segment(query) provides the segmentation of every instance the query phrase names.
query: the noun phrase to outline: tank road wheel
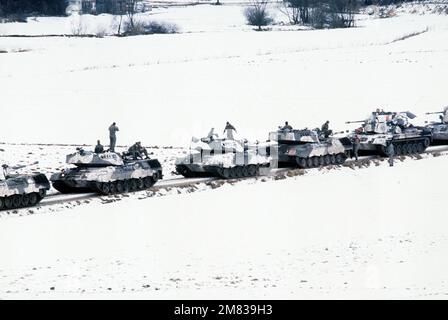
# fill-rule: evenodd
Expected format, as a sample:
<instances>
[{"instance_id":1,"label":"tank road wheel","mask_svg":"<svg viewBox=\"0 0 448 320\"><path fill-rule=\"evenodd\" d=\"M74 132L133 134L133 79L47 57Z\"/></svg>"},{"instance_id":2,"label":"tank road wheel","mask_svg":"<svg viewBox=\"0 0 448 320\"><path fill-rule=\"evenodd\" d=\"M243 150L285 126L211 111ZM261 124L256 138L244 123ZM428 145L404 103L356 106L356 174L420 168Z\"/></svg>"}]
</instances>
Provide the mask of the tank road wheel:
<instances>
[{"instance_id":1,"label":"tank road wheel","mask_svg":"<svg viewBox=\"0 0 448 320\"><path fill-rule=\"evenodd\" d=\"M396 144L395 146L394 144L395 151L397 155L402 155L403 150L402 149L402 145L400 144Z\"/></svg>"},{"instance_id":2,"label":"tank road wheel","mask_svg":"<svg viewBox=\"0 0 448 320\"><path fill-rule=\"evenodd\" d=\"M109 185L110 189L110 193L112 194L117 192L116 182L110 182Z\"/></svg>"},{"instance_id":3,"label":"tank road wheel","mask_svg":"<svg viewBox=\"0 0 448 320\"><path fill-rule=\"evenodd\" d=\"M423 153L425 150L426 149L423 142L421 142L417 144L417 152L419 153Z\"/></svg>"},{"instance_id":4,"label":"tank road wheel","mask_svg":"<svg viewBox=\"0 0 448 320\"><path fill-rule=\"evenodd\" d=\"M27 194L25 194L23 195L21 201L22 199L21 206L24 207L28 207L29 205L30 200L30 196Z\"/></svg>"},{"instance_id":5,"label":"tank road wheel","mask_svg":"<svg viewBox=\"0 0 448 320\"><path fill-rule=\"evenodd\" d=\"M151 177L145 177L143 180L145 188L147 188L147 189L152 187L153 185L153 181Z\"/></svg>"},{"instance_id":6,"label":"tank road wheel","mask_svg":"<svg viewBox=\"0 0 448 320\"><path fill-rule=\"evenodd\" d=\"M300 168L306 168L307 166L307 162L305 158L296 158L296 162Z\"/></svg>"},{"instance_id":7,"label":"tank road wheel","mask_svg":"<svg viewBox=\"0 0 448 320\"><path fill-rule=\"evenodd\" d=\"M248 169L249 173L249 174L251 177L258 176L259 172L259 168L255 165L249 165Z\"/></svg>"},{"instance_id":8,"label":"tank road wheel","mask_svg":"<svg viewBox=\"0 0 448 320\"><path fill-rule=\"evenodd\" d=\"M413 143L412 148L412 150L414 154L418 154L419 153L418 149L419 151L418 143Z\"/></svg>"},{"instance_id":9,"label":"tank road wheel","mask_svg":"<svg viewBox=\"0 0 448 320\"><path fill-rule=\"evenodd\" d=\"M124 191L124 186L123 181L117 181L116 184L116 189L118 193L123 193Z\"/></svg>"},{"instance_id":10,"label":"tank road wheel","mask_svg":"<svg viewBox=\"0 0 448 320\"><path fill-rule=\"evenodd\" d=\"M22 200L22 199L21 195L16 195L12 196L12 204L13 208L20 208Z\"/></svg>"},{"instance_id":11,"label":"tank road wheel","mask_svg":"<svg viewBox=\"0 0 448 320\"><path fill-rule=\"evenodd\" d=\"M401 154L403 155L407 155L408 151L408 146L405 142L402 146Z\"/></svg>"},{"instance_id":12,"label":"tank road wheel","mask_svg":"<svg viewBox=\"0 0 448 320\"><path fill-rule=\"evenodd\" d=\"M145 185L143 179L139 178L138 180L137 178L137 186L138 190L142 190L145 189Z\"/></svg>"},{"instance_id":13,"label":"tank road wheel","mask_svg":"<svg viewBox=\"0 0 448 320\"><path fill-rule=\"evenodd\" d=\"M330 155L326 155L323 157L324 165L327 166L331 164L331 159Z\"/></svg>"},{"instance_id":14,"label":"tank road wheel","mask_svg":"<svg viewBox=\"0 0 448 320\"><path fill-rule=\"evenodd\" d=\"M4 198L0 198L0 210L3 210L4 208Z\"/></svg>"},{"instance_id":15,"label":"tank road wheel","mask_svg":"<svg viewBox=\"0 0 448 320\"><path fill-rule=\"evenodd\" d=\"M39 202L39 198L37 193L33 193L29 194L29 204L30 206L34 206Z\"/></svg>"},{"instance_id":16,"label":"tank road wheel","mask_svg":"<svg viewBox=\"0 0 448 320\"><path fill-rule=\"evenodd\" d=\"M134 179L131 179L130 182L130 189L128 190L132 191L132 192L137 190L138 188L138 180Z\"/></svg>"},{"instance_id":17,"label":"tank road wheel","mask_svg":"<svg viewBox=\"0 0 448 320\"><path fill-rule=\"evenodd\" d=\"M312 167L318 167L319 165L319 158L317 157L312 157L311 159L312 163Z\"/></svg>"},{"instance_id":18,"label":"tank road wheel","mask_svg":"<svg viewBox=\"0 0 448 320\"><path fill-rule=\"evenodd\" d=\"M307 158L307 168L312 168L313 167L313 163L312 158Z\"/></svg>"},{"instance_id":19,"label":"tank road wheel","mask_svg":"<svg viewBox=\"0 0 448 320\"><path fill-rule=\"evenodd\" d=\"M250 175L248 166L243 166L242 169L242 173L243 177L249 177Z\"/></svg>"},{"instance_id":20,"label":"tank road wheel","mask_svg":"<svg viewBox=\"0 0 448 320\"><path fill-rule=\"evenodd\" d=\"M111 188L109 183L105 182L103 183L102 183L100 187L101 189L101 193L104 193L102 194L107 195L111 193Z\"/></svg>"},{"instance_id":21,"label":"tank road wheel","mask_svg":"<svg viewBox=\"0 0 448 320\"><path fill-rule=\"evenodd\" d=\"M325 164L324 156L320 156L319 159L319 164L320 166L324 166Z\"/></svg>"},{"instance_id":22,"label":"tank road wheel","mask_svg":"<svg viewBox=\"0 0 448 320\"><path fill-rule=\"evenodd\" d=\"M230 178L234 179L238 177L237 174L236 167L232 168L230 168Z\"/></svg>"},{"instance_id":23,"label":"tank road wheel","mask_svg":"<svg viewBox=\"0 0 448 320\"><path fill-rule=\"evenodd\" d=\"M236 167L235 166L235 171L238 178L240 178L244 177L242 167L240 166Z\"/></svg>"},{"instance_id":24,"label":"tank road wheel","mask_svg":"<svg viewBox=\"0 0 448 320\"><path fill-rule=\"evenodd\" d=\"M6 197L4 203L4 207L7 209L12 209L13 207L12 197Z\"/></svg>"},{"instance_id":25,"label":"tank road wheel","mask_svg":"<svg viewBox=\"0 0 448 320\"><path fill-rule=\"evenodd\" d=\"M333 165L337 164L336 163L336 157L333 153L330 157L330 163Z\"/></svg>"},{"instance_id":26,"label":"tank road wheel","mask_svg":"<svg viewBox=\"0 0 448 320\"><path fill-rule=\"evenodd\" d=\"M336 164L340 165L344 163L345 161L344 156L342 154L338 154L335 156Z\"/></svg>"},{"instance_id":27,"label":"tank road wheel","mask_svg":"<svg viewBox=\"0 0 448 320\"><path fill-rule=\"evenodd\" d=\"M128 180L124 180L123 182L123 186L124 192L129 192L130 190L130 181Z\"/></svg>"},{"instance_id":28,"label":"tank road wheel","mask_svg":"<svg viewBox=\"0 0 448 320\"><path fill-rule=\"evenodd\" d=\"M425 148L425 149L430 146L430 139L428 138L426 138L423 143L423 144Z\"/></svg>"},{"instance_id":29,"label":"tank road wheel","mask_svg":"<svg viewBox=\"0 0 448 320\"><path fill-rule=\"evenodd\" d=\"M226 179L229 179L230 177L230 170L231 172L230 168L222 168L222 177Z\"/></svg>"}]
</instances>

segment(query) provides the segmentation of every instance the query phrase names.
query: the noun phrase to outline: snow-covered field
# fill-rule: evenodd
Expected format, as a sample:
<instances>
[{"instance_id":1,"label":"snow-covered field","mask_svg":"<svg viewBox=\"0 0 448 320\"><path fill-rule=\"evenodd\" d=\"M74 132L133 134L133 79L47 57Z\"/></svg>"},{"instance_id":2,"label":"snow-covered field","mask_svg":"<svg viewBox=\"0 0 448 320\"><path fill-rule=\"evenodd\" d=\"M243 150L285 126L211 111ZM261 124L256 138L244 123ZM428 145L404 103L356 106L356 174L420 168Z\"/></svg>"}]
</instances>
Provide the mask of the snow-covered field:
<instances>
[{"instance_id":1,"label":"snow-covered field","mask_svg":"<svg viewBox=\"0 0 448 320\"><path fill-rule=\"evenodd\" d=\"M444 207L445 156L399 162L393 169L383 162L359 170L343 167L333 170L313 170L307 174L280 179L252 180L194 192L173 192L163 197L139 196L122 197L117 201L94 201L40 214L3 216L0 220L0 298L95 298L446 298L448 294L446 211ZM183 150L159 147L187 147L192 136L205 135L212 126L222 131L226 120L235 125L240 136L266 140L270 131L286 120L296 127L317 127L328 119L335 130L346 130L345 120L361 120L374 108L414 111L423 124L425 111L437 111L447 104L446 75L448 68L448 16L436 14L410 14L401 12L393 18L377 19L373 16L359 16L358 28L339 30L293 30L287 26L274 26L272 31L256 32L245 26L240 5L162 8L150 13L158 19L179 24L180 34L129 37L81 38L52 37L28 38L0 38L0 93L4 120L0 129L0 160L11 165L24 165L23 171L38 170L48 174L63 167L64 157L74 146L16 145L11 143L72 144L92 144L98 139L107 142L107 127L115 120L120 128L118 143L127 146L138 140L149 146L160 146L151 150L172 172L172 161ZM70 18L41 18L26 25L0 24L0 34L58 34L70 32ZM109 21L110 17L88 17L92 28Z\"/></svg>"},{"instance_id":2,"label":"snow-covered field","mask_svg":"<svg viewBox=\"0 0 448 320\"><path fill-rule=\"evenodd\" d=\"M444 257L448 246L444 189L429 186L422 188L421 183L447 179L447 172L427 169L445 167L446 156L400 162L392 169L383 161L361 169L313 170L305 175L274 181L228 184L213 191L135 200L131 198L107 204L92 204L50 214L4 219L0 222L0 294L2 298L28 297L33 298L262 298L446 298L448 293L447 261Z\"/></svg>"}]
</instances>

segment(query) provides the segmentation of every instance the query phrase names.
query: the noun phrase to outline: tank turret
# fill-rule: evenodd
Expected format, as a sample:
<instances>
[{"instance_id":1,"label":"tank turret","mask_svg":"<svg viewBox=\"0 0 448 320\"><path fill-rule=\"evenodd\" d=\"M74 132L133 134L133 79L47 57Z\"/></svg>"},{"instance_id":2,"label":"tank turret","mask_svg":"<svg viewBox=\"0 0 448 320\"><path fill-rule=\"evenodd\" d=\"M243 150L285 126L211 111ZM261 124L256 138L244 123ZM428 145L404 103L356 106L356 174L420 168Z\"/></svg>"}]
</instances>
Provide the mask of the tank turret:
<instances>
[{"instance_id":1,"label":"tank turret","mask_svg":"<svg viewBox=\"0 0 448 320\"><path fill-rule=\"evenodd\" d=\"M66 159L66 163L74 165L80 167L98 167L117 166L121 166L125 164L121 156L116 153L112 152L107 152L98 154L93 152L87 151L82 150L84 149L77 149L77 152L72 154L67 155Z\"/></svg>"}]
</instances>

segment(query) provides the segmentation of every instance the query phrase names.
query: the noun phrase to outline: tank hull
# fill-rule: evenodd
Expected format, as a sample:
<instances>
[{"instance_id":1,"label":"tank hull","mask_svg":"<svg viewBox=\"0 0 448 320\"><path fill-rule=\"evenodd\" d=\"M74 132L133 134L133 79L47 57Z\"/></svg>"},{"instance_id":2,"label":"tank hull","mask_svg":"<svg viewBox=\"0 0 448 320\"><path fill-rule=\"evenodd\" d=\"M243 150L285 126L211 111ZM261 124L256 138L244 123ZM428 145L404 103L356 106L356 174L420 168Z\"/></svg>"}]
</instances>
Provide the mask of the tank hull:
<instances>
[{"instance_id":1,"label":"tank hull","mask_svg":"<svg viewBox=\"0 0 448 320\"><path fill-rule=\"evenodd\" d=\"M250 152L243 152L241 153L212 154L202 155L199 153L191 154L184 158L178 159L176 163L176 171L180 174L187 178L202 177L216 177L226 179L252 177L260 175L262 169L266 169L270 167L271 160L270 157L261 155L254 154Z\"/></svg>"}]
</instances>

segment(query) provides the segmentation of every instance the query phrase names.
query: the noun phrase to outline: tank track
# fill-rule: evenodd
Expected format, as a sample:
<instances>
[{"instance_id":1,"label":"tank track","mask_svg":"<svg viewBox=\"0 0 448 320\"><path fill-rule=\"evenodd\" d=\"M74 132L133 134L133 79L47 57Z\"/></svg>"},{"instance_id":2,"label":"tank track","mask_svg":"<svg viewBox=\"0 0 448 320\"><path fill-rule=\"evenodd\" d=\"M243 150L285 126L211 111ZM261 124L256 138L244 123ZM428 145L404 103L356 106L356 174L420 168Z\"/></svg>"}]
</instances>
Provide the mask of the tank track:
<instances>
[{"instance_id":1,"label":"tank track","mask_svg":"<svg viewBox=\"0 0 448 320\"><path fill-rule=\"evenodd\" d=\"M215 168L217 176L224 179L235 179L242 178L255 177L260 175L260 168L264 166L258 165L245 165L241 166L237 166L229 168L219 167Z\"/></svg>"},{"instance_id":2,"label":"tank track","mask_svg":"<svg viewBox=\"0 0 448 320\"><path fill-rule=\"evenodd\" d=\"M158 173L153 176L149 176L144 178L138 179L134 179L122 180L100 183L102 182L91 182L92 187L91 191L102 195L119 194L144 190L148 189L154 186L160 178Z\"/></svg>"},{"instance_id":3,"label":"tank track","mask_svg":"<svg viewBox=\"0 0 448 320\"><path fill-rule=\"evenodd\" d=\"M0 211L5 210L10 210L31 207L35 206L40 203L45 196L46 195L46 191L42 189L40 192L36 192L27 194L18 194L6 197L0 197Z\"/></svg>"},{"instance_id":4,"label":"tank track","mask_svg":"<svg viewBox=\"0 0 448 320\"><path fill-rule=\"evenodd\" d=\"M425 152L426 149L430 146L431 142L429 138L425 138L423 139L403 141L394 141L392 142L394 146L395 151L395 155L406 155L419 154ZM383 157L384 156L388 156L386 149L386 147L382 146L380 151Z\"/></svg>"},{"instance_id":5,"label":"tank track","mask_svg":"<svg viewBox=\"0 0 448 320\"><path fill-rule=\"evenodd\" d=\"M296 160L296 164L297 164L299 168L305 169L310 168L314 168L331 165L340 165L344 164L347 159L347 155L344 153L340 153L338 154L334 154L330 155L330 154L324 156L306 157L308 158L301 157L297 157Z\"/></svg>"},{"instance_id":6,"label":"tank track","mask_svg":"<svg viewBox=\"0 0 448 320\"><path fill-rule=\"evenodd\" d=\"M227 168L210 166L206 168L206 172L195 172L190 170L187 166L181 165L177 165L176 168L177 172L187 178L206 177L212 176L224 179L233 179L253 177L260 175L260 170L262 167L266 167L269 165L246 165L238 166Z\"/></svg>"}]
</instances>

